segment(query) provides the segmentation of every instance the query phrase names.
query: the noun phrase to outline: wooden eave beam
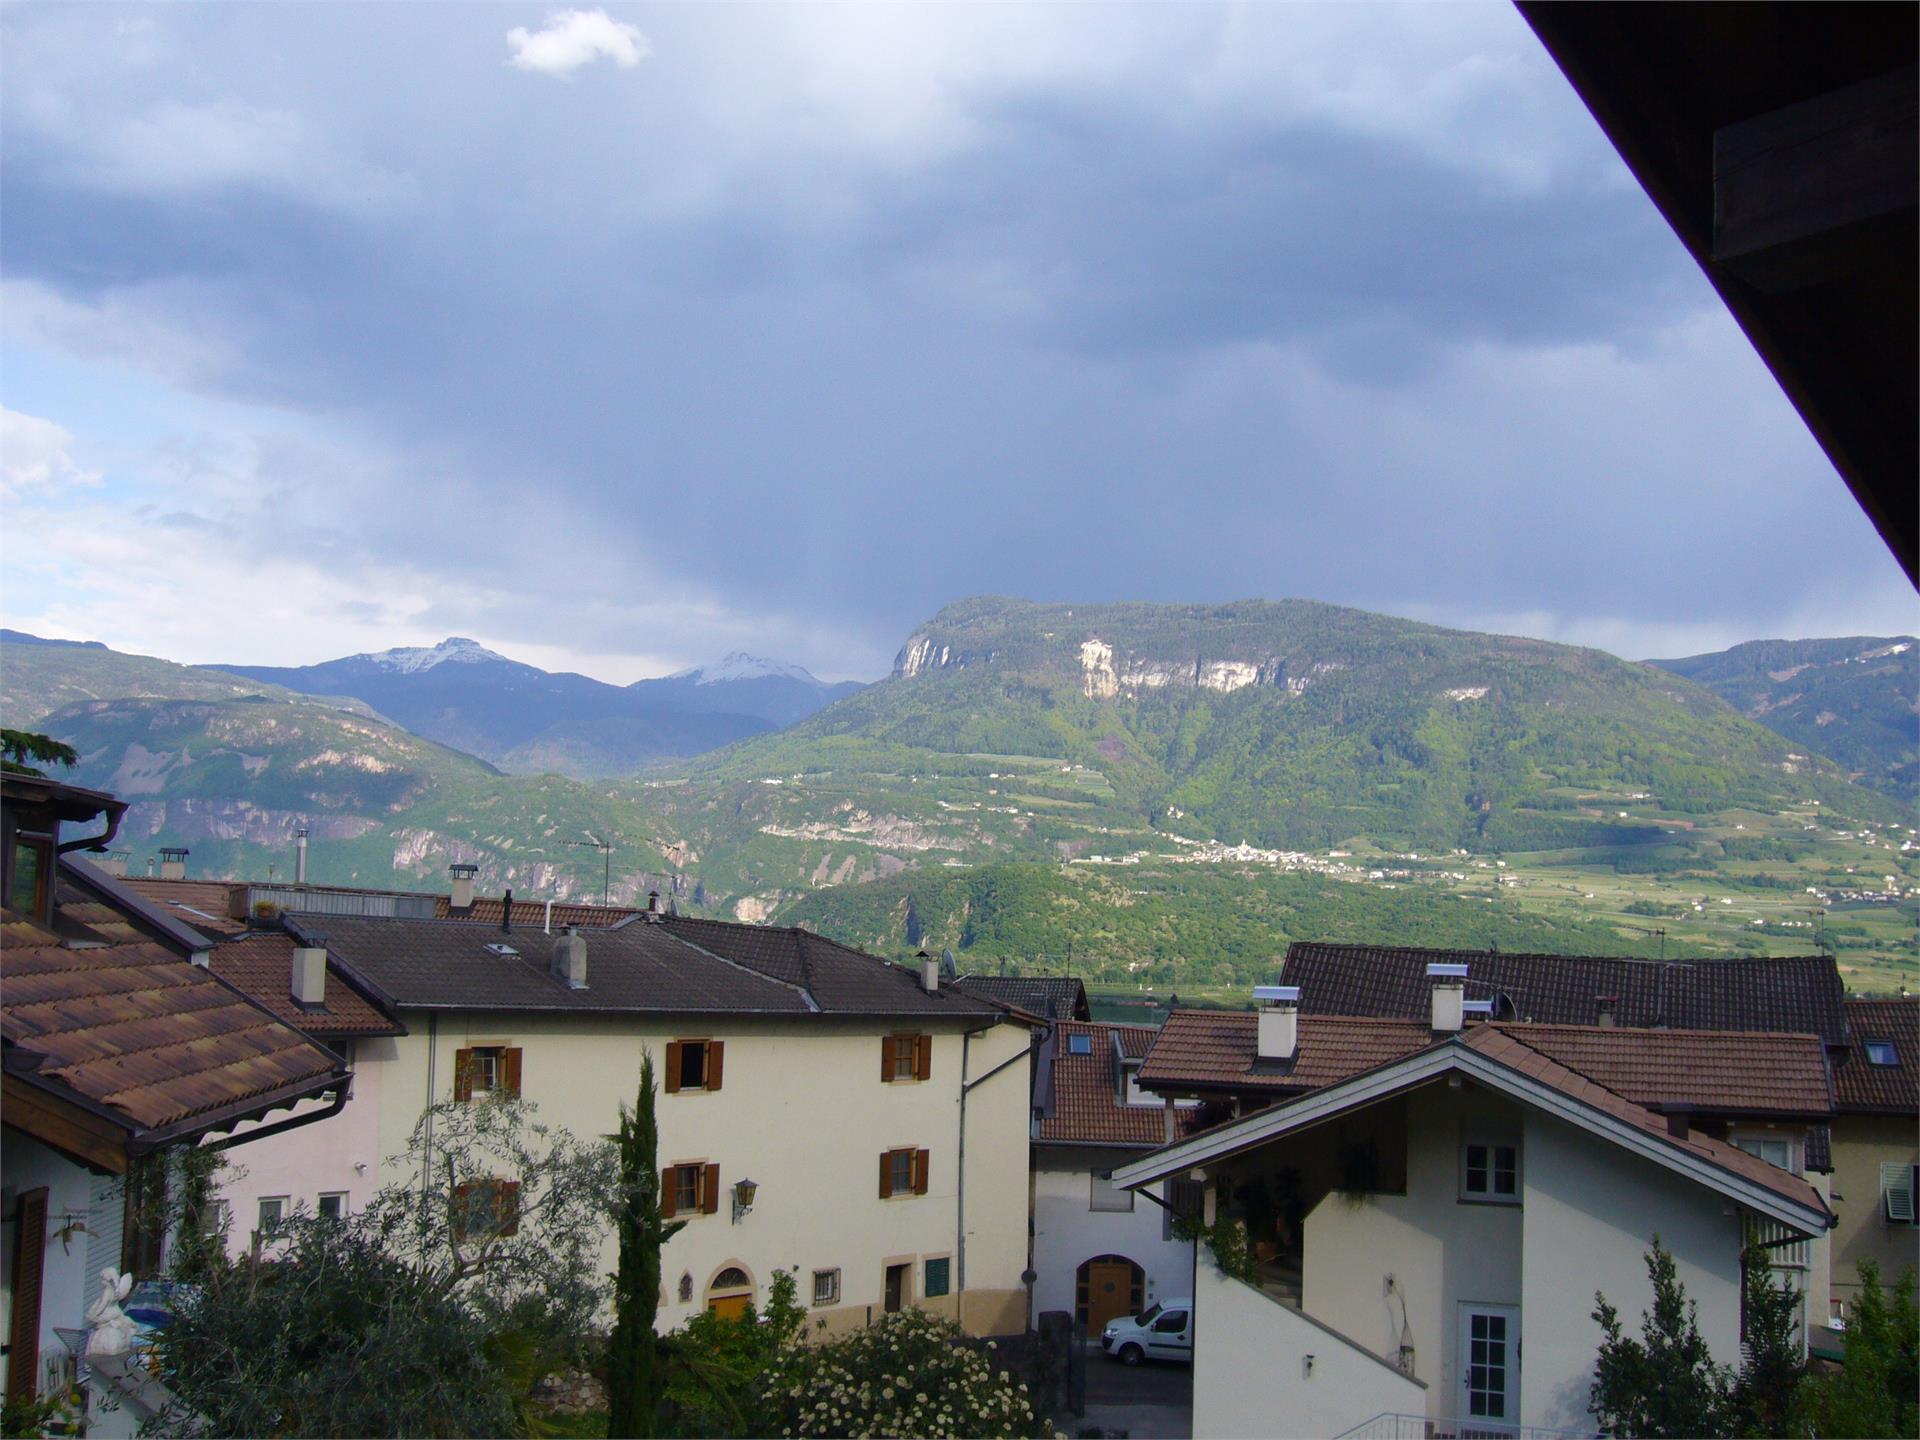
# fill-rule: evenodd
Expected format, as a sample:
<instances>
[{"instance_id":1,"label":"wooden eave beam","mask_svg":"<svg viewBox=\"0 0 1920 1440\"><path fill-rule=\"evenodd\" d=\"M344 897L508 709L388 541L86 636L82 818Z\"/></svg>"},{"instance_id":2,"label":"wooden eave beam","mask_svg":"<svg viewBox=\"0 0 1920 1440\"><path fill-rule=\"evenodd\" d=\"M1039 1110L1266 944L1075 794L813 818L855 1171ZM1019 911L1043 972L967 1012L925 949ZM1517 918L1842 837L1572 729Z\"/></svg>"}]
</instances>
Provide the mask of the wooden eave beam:
<instances>
[{"instance_id":1,"label":"wooden eave beam","mask_svg":"<svg viewBox=\"0 0 1920 1440\"><path fill-rule=\"evenodd\" d=\"M0 1105L6 1126L33 1137L89 1169L103 1174L124 1175L128 1167L128 1131L9 1072L0 1076Z\"/></svg>"}]
</instances>

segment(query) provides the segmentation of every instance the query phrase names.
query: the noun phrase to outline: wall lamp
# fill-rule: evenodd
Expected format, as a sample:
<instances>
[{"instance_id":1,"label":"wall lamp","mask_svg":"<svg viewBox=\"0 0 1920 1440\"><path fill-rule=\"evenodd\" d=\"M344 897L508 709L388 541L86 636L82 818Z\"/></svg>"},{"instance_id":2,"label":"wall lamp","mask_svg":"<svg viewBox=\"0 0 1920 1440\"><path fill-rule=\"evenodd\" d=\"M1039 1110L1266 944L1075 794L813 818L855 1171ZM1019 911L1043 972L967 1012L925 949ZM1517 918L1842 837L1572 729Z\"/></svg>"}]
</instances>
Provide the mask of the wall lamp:
<instances>
[{"instance_id":1,"label":"wall lamp","mask_svg":"<svg viewBox=\"0 0 1920 1440\"><path fill-rule=\"evenodd\" d=\"M748 1178L743 1178L735 1183L732 1189L732 1223L737 1224L752 1210L757 1195L758 1183Z\"/></svg>"}]
</instances>

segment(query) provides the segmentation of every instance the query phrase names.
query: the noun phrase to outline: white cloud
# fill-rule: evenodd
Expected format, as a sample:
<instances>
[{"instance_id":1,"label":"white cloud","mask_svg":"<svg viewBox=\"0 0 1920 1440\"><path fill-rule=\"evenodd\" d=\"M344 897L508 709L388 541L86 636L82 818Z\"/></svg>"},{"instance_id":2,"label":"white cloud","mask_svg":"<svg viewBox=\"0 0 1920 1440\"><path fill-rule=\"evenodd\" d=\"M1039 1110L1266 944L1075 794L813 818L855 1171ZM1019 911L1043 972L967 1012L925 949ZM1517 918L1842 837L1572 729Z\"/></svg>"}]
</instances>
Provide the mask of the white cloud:
<instances>
[{"instance_id":1,"label":"white cloud","mask_svg":"<svg viewBox=\"0 0 1920 1440\"><path fill-rule=\"evenodd\" d=\"M550 14L545 27L537 31L515 26L506 36L513 53L509 62L517 68L564 78L583 66L603 57L610 59L621 68L633 68L652 54L651 44L635 25L613 20L603 9L561 11Z\"/></svg>"},{"instance_id":2,"label":"white cloud","mask_svg":"<svg viewBox=\"0 0 1920 1440\"><path fill-rule=\"evenodd\" d=\"M0 407L0 499L11 501L33 495L56 493L72 487L91 488L100 485L101 475L78 466L68 451L74 437L62 426L45 419Z\"/></svg>"}]
</instances>

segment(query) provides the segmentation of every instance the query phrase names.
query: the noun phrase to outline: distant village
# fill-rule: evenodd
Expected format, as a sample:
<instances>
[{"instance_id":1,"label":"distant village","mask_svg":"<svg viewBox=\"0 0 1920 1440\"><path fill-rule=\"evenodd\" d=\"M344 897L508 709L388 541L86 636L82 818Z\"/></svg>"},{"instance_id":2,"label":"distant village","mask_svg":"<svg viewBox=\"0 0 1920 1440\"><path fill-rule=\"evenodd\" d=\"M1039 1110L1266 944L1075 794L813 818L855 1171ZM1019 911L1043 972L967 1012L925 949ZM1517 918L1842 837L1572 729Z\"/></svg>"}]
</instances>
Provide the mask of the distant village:
<instances>
[{"instance_id":1,"label":"distant village","mask_svg":"<svg viewBox=\"0 0 1920 1440\"><path fill-rule=\"evenodd\" d=\"M626 908L478 893L473 865L455 864L432 892L308 884L302 847L289 879L205 880L184 848L164 852L155 876L118 876L88 857L110 847L126 802L37 774L4 775L5 1394L20 1414L59 1404L67 1433L109 1436L192 1425L169 1339L208 1264L272 1273L314 1224L344 1226L410 1196L475 1264L537 1224L545 1162L520 1142L479 1144L508 1115L590 1142L623 1131L645 1056L656 1074L658 1259L651 1323L665 1337L795 1307L808 1345L831 1346L913 1312L950 1326L954 1341L1062 1357L1050 1423L1222 1435L1596 1434L1597 1290L1627 1318L1654 1306L1664 1263L1694 1308L1700 1341L1731 1374L1751 1347L1762 1294L1785 1296L1786 1343L1801 1368L1841 1360L1853 1318L1915 1261L1920 1160L1920 998L1851 998L1831 956L1648 961L1295 941L1237 1010L1174 1010L1141 1024L1096 1021L1077 976L969 974L946 957L897 965L809 932L679 915L670 897ZM1103 1378L1141 1368L1178 1379L1168 1405L1102 1399ZM576 1230L589 1278L625 1267L617 1234ZM589 1410L608 1402L592 1365L539 1378ZM1196 845L1194 857L1305 863L1310 857Z\"/></svg>"}]
</instances>

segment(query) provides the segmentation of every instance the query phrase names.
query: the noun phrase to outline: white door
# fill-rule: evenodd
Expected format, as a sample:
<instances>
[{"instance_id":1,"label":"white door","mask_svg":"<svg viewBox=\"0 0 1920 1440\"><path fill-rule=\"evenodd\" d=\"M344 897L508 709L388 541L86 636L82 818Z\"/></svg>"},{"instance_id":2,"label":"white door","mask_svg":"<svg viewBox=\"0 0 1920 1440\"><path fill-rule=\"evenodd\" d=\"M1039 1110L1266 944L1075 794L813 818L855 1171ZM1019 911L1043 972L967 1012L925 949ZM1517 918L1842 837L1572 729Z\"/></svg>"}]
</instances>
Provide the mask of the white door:
<instances>
[{"instance_id":1,"label":"white door","mask_svg":"<svg viewBox=\"0 0 1920 1440\"><path fill-rule=\"evenodd\" d=\"M1459 1314L1460 1360L1459 1364L1461 1437L1510 1435L1519 1421L1519 1309L1515 1307L1462 1303Z\"/></svg>"}]
</instances>

